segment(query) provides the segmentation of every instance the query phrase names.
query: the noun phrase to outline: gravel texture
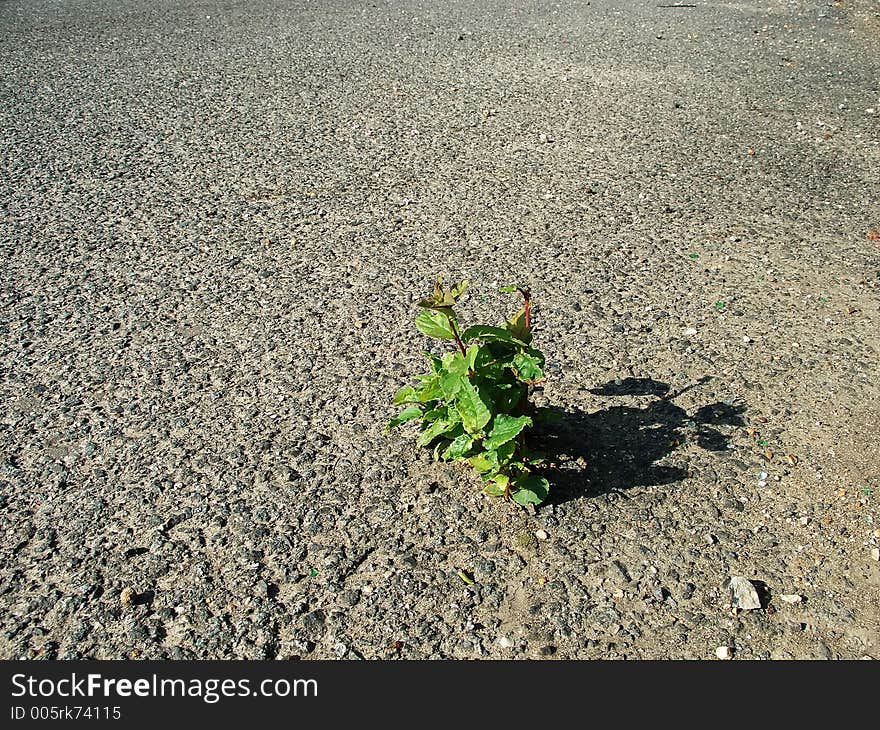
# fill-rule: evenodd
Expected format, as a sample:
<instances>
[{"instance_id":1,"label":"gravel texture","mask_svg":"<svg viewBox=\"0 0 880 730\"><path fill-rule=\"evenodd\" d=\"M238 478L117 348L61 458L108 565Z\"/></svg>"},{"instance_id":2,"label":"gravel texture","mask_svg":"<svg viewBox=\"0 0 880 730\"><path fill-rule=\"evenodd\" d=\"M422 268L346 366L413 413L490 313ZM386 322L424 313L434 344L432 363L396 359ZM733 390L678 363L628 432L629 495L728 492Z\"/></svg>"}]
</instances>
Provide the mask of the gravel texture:
<instances>
[{"instance_id":1,"label":"gravel texture","mask_svg":"<svg viewBox=\"0 0 880 730\"><path fill-rule=\"evenodd\" d=\"M0 655L6 658L710 658L879 658L880 386L880 241L867 236L880 225L880 11L873 2L699 2L692 8L618 2L149 0L6 0L0 4L0 245L3 249L0 369ZM532 286L549 377L536 403L564 410L562 421L534 435L555 457L551 502L533 514L482 496L478 477L415 448L412 427L384 434L392 393L422 367L414 304L439 274L473 280L462 315L490 322L515 306L496 287L516 280ZM762 607L734 612L728 584L737 575L753 583Z\"/></svg>"}]
</instances>

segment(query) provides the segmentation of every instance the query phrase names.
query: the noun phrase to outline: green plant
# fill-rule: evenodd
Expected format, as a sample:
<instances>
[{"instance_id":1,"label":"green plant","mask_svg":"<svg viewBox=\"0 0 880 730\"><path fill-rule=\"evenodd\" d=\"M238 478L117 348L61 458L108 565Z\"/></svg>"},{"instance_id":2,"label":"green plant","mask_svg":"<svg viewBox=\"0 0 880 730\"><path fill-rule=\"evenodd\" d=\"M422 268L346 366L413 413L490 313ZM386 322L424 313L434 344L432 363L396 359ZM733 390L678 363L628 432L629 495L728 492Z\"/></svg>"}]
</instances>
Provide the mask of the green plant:
<instances>
[{"instance_id":1,"label":"green plant","mask_svg":"<svg viewBox=\"0 0 880 730\"><path fill-rule=\"evenodd\" d=\"M428 336L453 342L457 348L440 356L425 351L431 371L417 376L418 383L402 387L394 397L394 404L404 406L402 411L387 424L389 430L407 421L421 419L421 430L418 440L420 446L433 446L435 458L446 461L466 460L481 474L486 494L511 499L521 505L541 503L547 496L549 487L546 479L531 472L541 459L524 445L524 435L533 422L528 401L529 386L543 379L544 355L532 346L531 296L526 288L515 286L501 288L502 293L519 292L523 298L523 307L502 326L476 325L461 329L454 308L469 284L464 280L446 291L438 279L432 296L418 303L422 310L415 319L416 328Z\"/></svg>"}]
</instances>

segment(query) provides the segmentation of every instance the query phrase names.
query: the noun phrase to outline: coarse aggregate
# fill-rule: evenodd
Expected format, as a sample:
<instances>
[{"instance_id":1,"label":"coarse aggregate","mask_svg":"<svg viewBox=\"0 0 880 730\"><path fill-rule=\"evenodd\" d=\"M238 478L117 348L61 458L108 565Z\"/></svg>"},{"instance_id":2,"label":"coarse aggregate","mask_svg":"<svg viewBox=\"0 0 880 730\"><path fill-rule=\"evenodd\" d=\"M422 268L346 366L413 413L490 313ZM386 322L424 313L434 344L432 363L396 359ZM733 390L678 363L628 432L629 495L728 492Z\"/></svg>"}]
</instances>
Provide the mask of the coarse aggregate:
<instances>
[{"instance_id":1,"label":"coarse aggregate","mask_svg":"<svg viewBox=\"0 0 880 730\"><path fill-rule=\"evenodd\" d=\"M880 447L880 7L866 0L660 3L585 1L351 0L3 0L0 7L0 649L3 658L286 659L309 658L847 659L880 657ZM414 329L415 304L439 276L472 281L460 315L471 322L496 322L517 305L497 287L518 281L531 287L536 304L535 342L548 356L547 376L534 401L563 415L533 434L552 457L550 502L531 512L482 495L478 476L416 447L413 425L386 434L393 392L422 368L422 348L442 349ZM762 605L736 611L727 585L734 576L753 583Z\"/></svg>"}]
</instances>

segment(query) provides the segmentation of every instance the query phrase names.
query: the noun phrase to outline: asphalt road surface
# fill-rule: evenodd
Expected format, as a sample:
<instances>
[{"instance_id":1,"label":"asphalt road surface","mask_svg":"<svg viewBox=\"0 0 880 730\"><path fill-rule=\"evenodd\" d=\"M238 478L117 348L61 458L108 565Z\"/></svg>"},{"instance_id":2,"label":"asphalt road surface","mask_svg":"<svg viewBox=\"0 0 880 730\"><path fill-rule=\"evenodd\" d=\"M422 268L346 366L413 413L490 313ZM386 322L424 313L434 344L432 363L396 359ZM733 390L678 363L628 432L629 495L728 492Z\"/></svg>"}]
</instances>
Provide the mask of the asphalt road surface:
<instances>
[{"instance_id":1,"label":"asphalt road surface","mask_svg":"<svg viewBox=\"0 0 880 730\"><path fill-rule=\"evenodd\" d=\"M880 658L880 456L875 435L880 414L880 15L877 2L584 2L3 0L0 4L0 419L0 656L52 658L530 657L543 658ZM553 458L551 500L534 514L482 495L479 478L416 447L414 426L385 434L392 393L422 368L420 349L433 346L414 329L415 306L439 275L473 281L462 314L471 321L498 321L515 306L497 287L514 281L529 284L536 300L536 342L548 355L548 378L535 402L564 411L561 421L534 433ZM727 582L736 575L753 582L761 608L733 611Z\"/></svg>"}]
</instances>

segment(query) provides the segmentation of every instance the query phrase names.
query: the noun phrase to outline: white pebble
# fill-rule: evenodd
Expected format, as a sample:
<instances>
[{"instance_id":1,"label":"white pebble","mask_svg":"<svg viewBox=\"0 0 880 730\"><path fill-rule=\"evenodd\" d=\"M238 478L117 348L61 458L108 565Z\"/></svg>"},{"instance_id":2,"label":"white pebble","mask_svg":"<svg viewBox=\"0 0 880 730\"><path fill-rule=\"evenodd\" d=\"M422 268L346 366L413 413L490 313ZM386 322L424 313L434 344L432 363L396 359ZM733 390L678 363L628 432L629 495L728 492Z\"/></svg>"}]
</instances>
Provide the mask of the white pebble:
<instances>
[{"instance_id":1,"label":"white pebble","mask_svg":"<svg viewBox=\"0 0 880 730\"><path fill-rule=\"evenodd\" d=\"M536 538L539 540L544 541L548 539L548 533L542 529L538 529L535 533Z\"/></svg>"},{"instance_id":2,"label":"white pebble","mask_svg":"<svg viewBox=\"0 0 880 730\"><path fill-rule=\"evenodd\" d=\"M730 660L733 656L733 652L731 648L727 646L720 646L715 650L715 654L718 659L723 660Z\"/></svg>"}]
</instances>

